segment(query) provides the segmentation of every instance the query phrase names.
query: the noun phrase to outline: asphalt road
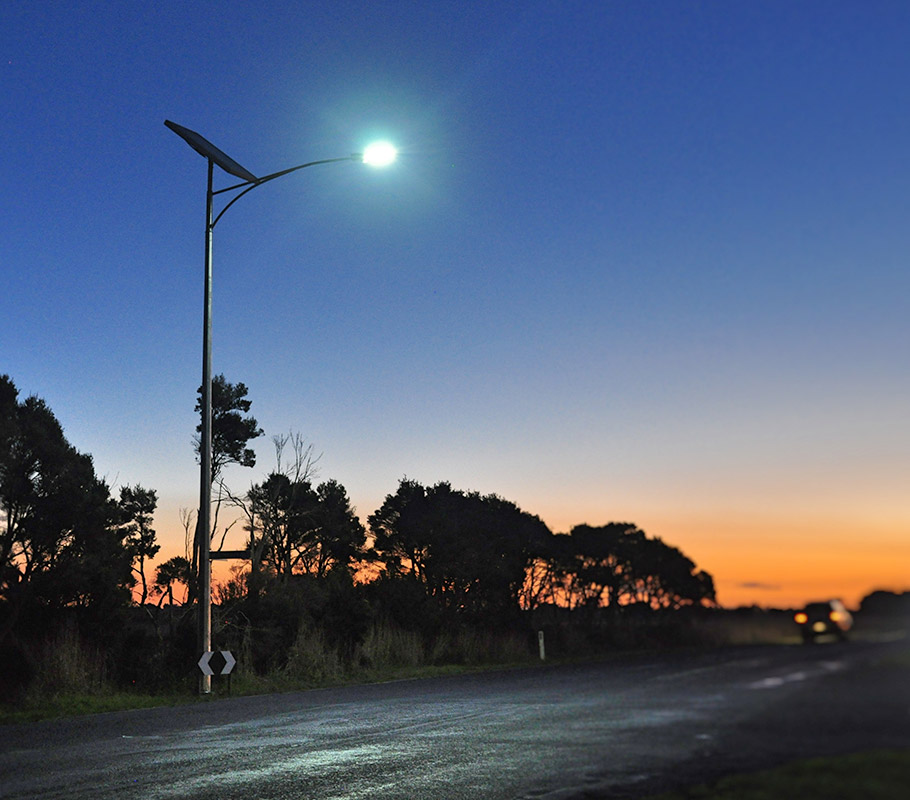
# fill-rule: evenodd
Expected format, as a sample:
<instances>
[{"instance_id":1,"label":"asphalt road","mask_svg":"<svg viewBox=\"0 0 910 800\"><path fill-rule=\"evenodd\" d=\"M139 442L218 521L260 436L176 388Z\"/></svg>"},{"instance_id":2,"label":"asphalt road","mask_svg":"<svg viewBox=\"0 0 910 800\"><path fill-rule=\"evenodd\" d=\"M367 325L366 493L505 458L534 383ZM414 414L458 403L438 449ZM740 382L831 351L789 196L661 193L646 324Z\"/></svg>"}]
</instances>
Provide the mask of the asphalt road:
<instances>
[{"instance_id":1,"label":"asphalt road","mask_svg":"<svg viewBox=\"0 0 910 800\"><path fill-rule=\"evenodd\" d=\"M307 800L339 799L482 800L630 797L735 771L766 766L799 757L891 746L910 747L910 647L906 640L820 644L815 646L761 646L616 657L602 663L514 670L457 677L215 701L176 708L113 713L62 721L0 727L0 798L130 799Z\"/></svg>"}]
</instances>

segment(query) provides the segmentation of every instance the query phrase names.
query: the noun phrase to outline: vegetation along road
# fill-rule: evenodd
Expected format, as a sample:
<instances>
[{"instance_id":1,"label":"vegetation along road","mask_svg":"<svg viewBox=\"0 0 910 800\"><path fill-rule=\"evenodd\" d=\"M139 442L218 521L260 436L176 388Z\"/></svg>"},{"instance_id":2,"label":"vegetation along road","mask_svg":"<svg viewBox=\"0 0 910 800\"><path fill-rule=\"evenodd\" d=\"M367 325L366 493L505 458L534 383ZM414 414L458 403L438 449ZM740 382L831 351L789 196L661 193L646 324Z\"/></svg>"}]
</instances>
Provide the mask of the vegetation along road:
<instances>
[{"instance_id":1,"label":"vegetation along road","mask_svg":"<svg viewBox=\"0 0 910 800\"><path fill-rule=\"evenodd\" d=\"M884 640L807 646L759 646L624 656L596 663L511 670L452 677L223 700L171 708L117 713L0 728L0 798L125 798L278 799L379 798L425 799L630 797L739 770L763 767L810 755L848 752L877 747L910 747L910 691L907 641Z\"/></svg>"}]
</instances>

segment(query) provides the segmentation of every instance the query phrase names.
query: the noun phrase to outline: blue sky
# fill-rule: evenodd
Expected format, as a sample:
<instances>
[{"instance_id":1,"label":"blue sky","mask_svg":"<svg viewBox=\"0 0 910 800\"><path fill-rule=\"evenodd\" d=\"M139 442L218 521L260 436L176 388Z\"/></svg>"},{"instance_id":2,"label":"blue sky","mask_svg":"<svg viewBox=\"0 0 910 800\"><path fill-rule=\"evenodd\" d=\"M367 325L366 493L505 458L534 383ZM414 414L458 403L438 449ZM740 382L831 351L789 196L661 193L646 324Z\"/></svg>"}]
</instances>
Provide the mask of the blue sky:
<instances>
[{"instance_id":1,"label":"blue sky","mask_svg":"<svg viewBox=\"0 0 910 800\"><path fill-rule=\"evenodd\" d=\"M274 464L269 436L297 430L323 454L320 477L342 481L362 515L372 512L403 476L504 495L563 532L578 523L626 519L680 547L716 576L722 601L772 603L906 585L910 561L908 378L910 211L910 7L901 2L570 2L59 3L6 1L0 7L0 163L4 164L0 209L0 371L50 403L72 441L113 485L140 483L160 493L156 527L169 555L183 547L177 509L197 504L193 403L200 379L205 161L162 125L166 117L199 132L256 174L361 150L372 138L389 138L402 150L396 166L380 171L348 163L309 169L259 188L231 209L216 228L214 250L214 371L246 384L262 427L257 469L229 472L231 485L242 490Z\"/></svg>"}]
</instances>

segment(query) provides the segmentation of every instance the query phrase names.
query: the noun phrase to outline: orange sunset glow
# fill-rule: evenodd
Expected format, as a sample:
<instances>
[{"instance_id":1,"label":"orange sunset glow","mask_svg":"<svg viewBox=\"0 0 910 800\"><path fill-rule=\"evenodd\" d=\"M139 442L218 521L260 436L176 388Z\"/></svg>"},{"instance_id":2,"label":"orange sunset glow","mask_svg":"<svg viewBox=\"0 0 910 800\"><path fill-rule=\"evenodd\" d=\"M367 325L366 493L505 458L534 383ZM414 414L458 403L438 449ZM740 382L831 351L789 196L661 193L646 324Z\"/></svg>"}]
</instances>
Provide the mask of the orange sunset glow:
<instances>
[{"instance_id":1,"label":"orange sunset glow","mask_svg":"<svg viewBox=\"0 0 910 800\"><path fill-rule=\"evenodd\" d=\"M795 608L815 599L840 598L851 608L857 608L863 597L878 589L901 592L910 587L910 539L905 532L910 521L903 519L889 525L885 520L867 520L859 535L854 524L814 518L800 524L799 520L753 514L746 518L726 517L719 521L706 515L680 513L676 518L642 513L634 519L647 533L681 549L701 568L711 573L714 578L719 604L729 608L755 605L768 608ZM217 583L231 579L231 570L243 565L238 561L215 561L212 574ZM565 532L585 518L550 528L557 532ZM175 550L162 553L162 559L183 553ZM241 546L239 535L235 535L236 542L225 547Z\"/></svg>"}]
</instances>

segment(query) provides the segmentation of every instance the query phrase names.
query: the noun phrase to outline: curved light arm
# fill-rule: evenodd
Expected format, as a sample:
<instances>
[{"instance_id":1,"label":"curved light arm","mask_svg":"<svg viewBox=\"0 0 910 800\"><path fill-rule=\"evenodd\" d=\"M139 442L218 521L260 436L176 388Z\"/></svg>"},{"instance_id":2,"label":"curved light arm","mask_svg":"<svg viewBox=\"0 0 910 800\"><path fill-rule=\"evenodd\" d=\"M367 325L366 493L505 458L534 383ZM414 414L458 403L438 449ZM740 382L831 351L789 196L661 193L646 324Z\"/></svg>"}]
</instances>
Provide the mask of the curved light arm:
<instances>
[{"instance_id":1,"label":"curved light arm","mask_svg":"<svg viewBox=\"0 0 910 800\"><path fill-rule=\"evenodd\" d=\"M313 161L302 164L267 175L254 181L247 181L211 192L214 195L240 189L240 193L233 197L218 214L210 225L212 229L228 209L243 196L255 188L267 182L304 168L322 164L334 163L346 161L363 161L363 154L355 153L349 156Z\"/></svg>"}]
</instances>

